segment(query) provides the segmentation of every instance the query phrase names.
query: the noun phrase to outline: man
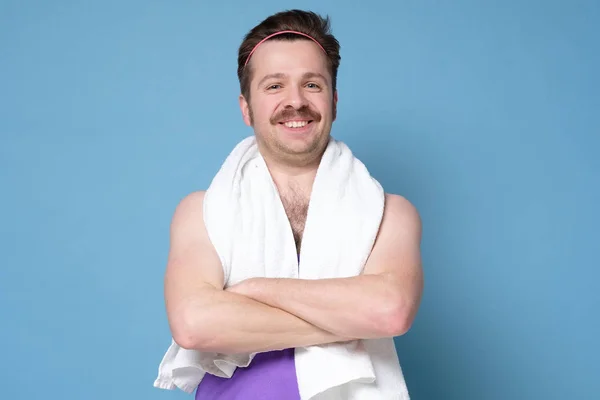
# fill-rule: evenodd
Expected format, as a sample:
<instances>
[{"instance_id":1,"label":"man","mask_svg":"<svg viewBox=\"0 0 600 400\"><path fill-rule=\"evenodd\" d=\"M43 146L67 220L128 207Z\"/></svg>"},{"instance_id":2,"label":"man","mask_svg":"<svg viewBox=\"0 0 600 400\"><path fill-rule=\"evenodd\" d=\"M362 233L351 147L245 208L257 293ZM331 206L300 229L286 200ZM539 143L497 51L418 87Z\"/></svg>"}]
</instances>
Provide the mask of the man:
<instances>
[{"instance_id":1,"label":"man","mask_svg":"<svg viewBox=\"0 0 600 400\"><path fill-rule=\"evenodd\" d=\"M237 369L231 379L224 379L207 374L198 387L197 398L222 399L299 399L294 366L294 348L351 340L399 336L409 329L419 306L423 284L420 256L421 223L417 211L408 201L398 195L386 194L386 203L380 230L362 274L356 277L319 280L256 278L225 288L223 269L203 223L203 192L194 192L184 198L174 213L171 229L171 242L165 281L165 294L168 317L174 341L182 348L229 354L258 352L250 367ZM329 32L329 21L313 13L294 10L276 14L268 18L249 32L239 49L238 72L241 88L239 100L244 122L253 128L259 147L278 190L291 226L299 254L312 184L322 155L328 143L337 105L336 77L340 59L338 42Z\"/></svg>"}]
</instances>

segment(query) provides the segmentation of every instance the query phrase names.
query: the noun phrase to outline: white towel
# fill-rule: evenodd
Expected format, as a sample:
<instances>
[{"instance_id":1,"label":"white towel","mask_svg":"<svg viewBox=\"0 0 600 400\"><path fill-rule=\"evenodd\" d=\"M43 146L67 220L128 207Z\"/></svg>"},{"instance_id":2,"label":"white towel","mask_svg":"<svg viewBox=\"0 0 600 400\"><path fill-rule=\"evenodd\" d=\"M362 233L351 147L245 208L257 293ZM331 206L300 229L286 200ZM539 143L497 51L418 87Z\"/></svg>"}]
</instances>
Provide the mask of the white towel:
<instances>
[{"instance_id":1,"label":"white towel","mask_svg":"<svg viewBox=\"0 0 600 400\"><path fill-rule=\"evenodd\" d=\"M349 277L361 274L378 232L384 208L385 195L381 186L344 143L331 137L318 169L311 194L302 243L299 268L293 235L277 189L258 149L255 137L250 135L239 143L227 158L206 192L204 200L204 220L208 234L222 262L226 288L251 277L314 279ZM331 400L335 399L360 400L407 400L409 396L392 337L296 348L295 363L301 400ZM229 379L237 367L247 367L256 353L235 356L182 349L173 340L159 367L159 374L154 383L155 387L170 389L178 388L189 393L194 391L206 372Z\"/></svg>"}]
</instances>

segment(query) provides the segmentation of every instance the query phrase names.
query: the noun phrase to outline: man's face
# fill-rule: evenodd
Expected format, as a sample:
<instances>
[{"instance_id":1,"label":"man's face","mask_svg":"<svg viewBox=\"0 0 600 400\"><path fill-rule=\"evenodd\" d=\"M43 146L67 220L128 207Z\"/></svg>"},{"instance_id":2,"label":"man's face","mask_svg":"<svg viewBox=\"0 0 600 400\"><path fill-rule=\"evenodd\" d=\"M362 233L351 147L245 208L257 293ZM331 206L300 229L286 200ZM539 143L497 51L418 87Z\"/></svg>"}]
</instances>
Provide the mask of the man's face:
<instances>
[{"instance_id":1,"label":"man's face","mask_svg":"<svg viewBox=\"0 0 600 400\"><path fill-rule=\"evenodd\" d=\"M250 103L240 95L240 105L246 124L253 127L260 147L266 156L295 165L313 162L315 157L319 156L328 143L332 123L335 118L337 95L332 89L332 80L327 64L326 56L317 44L309 40L286 41L272 40L259 45L248 64L254 70L250 84Z\"/></svg>"}]
</instances>

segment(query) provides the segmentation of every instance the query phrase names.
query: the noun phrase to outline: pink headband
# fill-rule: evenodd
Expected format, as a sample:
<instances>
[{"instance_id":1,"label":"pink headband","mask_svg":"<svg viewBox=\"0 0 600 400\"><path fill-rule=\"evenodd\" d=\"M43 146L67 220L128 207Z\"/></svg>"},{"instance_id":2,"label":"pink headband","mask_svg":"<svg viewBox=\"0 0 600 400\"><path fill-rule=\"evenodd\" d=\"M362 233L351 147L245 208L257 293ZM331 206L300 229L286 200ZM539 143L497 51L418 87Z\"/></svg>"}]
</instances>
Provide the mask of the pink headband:
<instances>
[{"instance_id":1,"label":"pink headband","mask_svg":"<svg viewBox=\"0 0 600 400\"><path fill-rule=\"evenodd\" d=\"M248 63L250 58L257 48L260 45L267 40L273 37L278 35L287 33L291 33L303 36L310 39L316 43L323 51L325 53L326 53L325 49L323 47L319 42L309 35L301 32L290 30L283 30L285 31L280 31L272 34L268 36L262 40L256 45L254 47L248 56L244 65L244 68Z\"/></svg>"}]
</instances>

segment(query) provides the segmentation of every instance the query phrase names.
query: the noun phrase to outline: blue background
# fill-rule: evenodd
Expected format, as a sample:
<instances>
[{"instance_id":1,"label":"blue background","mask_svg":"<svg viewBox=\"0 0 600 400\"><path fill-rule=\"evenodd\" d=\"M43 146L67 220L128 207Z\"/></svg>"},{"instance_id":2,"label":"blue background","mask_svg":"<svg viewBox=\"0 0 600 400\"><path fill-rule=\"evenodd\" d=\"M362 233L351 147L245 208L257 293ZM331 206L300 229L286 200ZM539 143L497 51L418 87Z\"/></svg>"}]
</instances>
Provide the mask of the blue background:
<instances>
[{"instance_id":1,"label":"blue background","mask_svg":"<svg viewBox=\"0 0 600 400\"><path fill-rule=\"evenodd\" d=\"M236 51L245 32L272 12L298 7L331 14L334 33L343 45L339 78L339 115L332 134L348 143L388 191L404 195L419 208L424 224L423 253L426 283L422 306L411 331L396 342L413 400L446 399L595 399L600 391L599 248L600 199L599 58L600 2L591 1L273 1L256 2L146 1L5 1L0 1L0 248L0 339L4 348L0 365L0 399L184 399L190 396L151 387L170 337L163 305L162 282L168 247L168 228L175 205L190 191L205 189L226 155L239 140L253 133L243 125L237 102Z\"/></svg>"}]
</instances>

